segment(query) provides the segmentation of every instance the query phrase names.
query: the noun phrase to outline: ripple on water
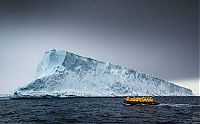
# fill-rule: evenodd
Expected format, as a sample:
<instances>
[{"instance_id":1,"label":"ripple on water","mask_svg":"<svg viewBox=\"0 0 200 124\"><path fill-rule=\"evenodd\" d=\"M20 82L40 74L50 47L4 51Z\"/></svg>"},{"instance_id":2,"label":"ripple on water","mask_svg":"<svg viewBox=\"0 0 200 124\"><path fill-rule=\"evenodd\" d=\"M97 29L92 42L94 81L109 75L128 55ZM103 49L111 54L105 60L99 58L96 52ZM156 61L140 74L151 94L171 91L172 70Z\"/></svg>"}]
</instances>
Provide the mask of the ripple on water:
<instances>
[{"instance_id":1,"label":"ripple on water","mask_svg":"<svg viewBox=\"0 0 200 124\"><path fill-rule=\"evenodd\" d=\"M199 104L200 97L163 97L156 97L156 101L162 104L155 106L126 106L122 104L123 98L79 98L59 99L55 99L19 100L9 100L11 99L0 100L0 123L53 123L115 123L129 123L133 122L138 123L162 123L160 124L169 123L196 123L200 122L200 102ZM181 101L189 101L186 103L181 103Z\"/></svg>"}]
</instances>

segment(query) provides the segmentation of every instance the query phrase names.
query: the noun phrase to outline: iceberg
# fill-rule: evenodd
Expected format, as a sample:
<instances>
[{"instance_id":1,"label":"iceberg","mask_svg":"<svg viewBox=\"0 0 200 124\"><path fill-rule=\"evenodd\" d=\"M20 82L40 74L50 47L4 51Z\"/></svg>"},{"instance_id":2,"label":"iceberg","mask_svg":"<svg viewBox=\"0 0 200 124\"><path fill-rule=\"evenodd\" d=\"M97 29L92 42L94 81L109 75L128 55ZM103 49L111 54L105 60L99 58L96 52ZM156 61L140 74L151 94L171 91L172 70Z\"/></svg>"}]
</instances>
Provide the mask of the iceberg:
<instances>
[{"instance_id":1,"label":"iceberg","mask_svg":"<svg viewBox=\"0 0 200 124\"><path fill-rule=\"evenodd\" d=\"M36 79L20 87L11 93L11 98L42 98L40 97L51 98L57 97L62 98L62 97L79 96L90 97L97 96L188 96L193 95L192 90L176 85L170 82L166 81L154 76L155 75L146 74L142 72L117 65L112 64L99 61L94 59L81 56L66 51L58 50L54 49L46 52L42 60L39 64L37 68Z\"/></svg>"}]
</instances>

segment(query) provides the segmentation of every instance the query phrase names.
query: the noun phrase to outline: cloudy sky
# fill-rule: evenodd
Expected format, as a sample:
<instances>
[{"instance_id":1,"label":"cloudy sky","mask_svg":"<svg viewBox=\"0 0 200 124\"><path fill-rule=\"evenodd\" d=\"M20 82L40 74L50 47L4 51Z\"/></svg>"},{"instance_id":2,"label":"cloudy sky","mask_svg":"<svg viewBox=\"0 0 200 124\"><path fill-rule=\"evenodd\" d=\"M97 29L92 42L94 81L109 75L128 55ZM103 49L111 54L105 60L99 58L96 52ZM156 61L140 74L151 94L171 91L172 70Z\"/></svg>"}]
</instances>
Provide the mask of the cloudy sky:
<instances>
[{"instance_id":1,"label":"cloudy sky","mask_svg":"<svg viewBox=\"0 0 200 124\"><path fill-rule=\"evenodd\" d=\"M199 43L198 39L199 35L199 1L197 0L108 0L27 0L1 0L0 3L0 79L0 94L7 94L19 86L34 79L37 65L46 51L54 48L64 50L103 61L139 70L143 72L155 75L165 80L172 81L181 86L193 89L194 94L199 94Z\"/></svg>"}]
</instances>

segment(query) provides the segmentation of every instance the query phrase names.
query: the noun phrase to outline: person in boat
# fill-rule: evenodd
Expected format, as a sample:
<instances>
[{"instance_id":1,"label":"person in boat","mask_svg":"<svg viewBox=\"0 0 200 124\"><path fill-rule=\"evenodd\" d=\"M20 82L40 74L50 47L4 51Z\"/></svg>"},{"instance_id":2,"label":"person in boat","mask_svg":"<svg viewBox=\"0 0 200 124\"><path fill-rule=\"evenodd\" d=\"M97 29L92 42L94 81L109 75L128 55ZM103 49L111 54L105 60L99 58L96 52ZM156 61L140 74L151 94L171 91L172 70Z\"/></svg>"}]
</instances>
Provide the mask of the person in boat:
<instances>
[{"instance_id":1,"label":"person in boat","mask_svg":"<svg viewBox=\"0 0 200 124\"><path fill-rule=\"evenodd\" d=\"M153 98L151 97L129 97L129 96L125 98L125 101L134 102L139 102L152 103L153 102Z\"/></svg>"},{"instance_id":2,"label":"person in boat","mask_svg":"<svg viewBox=\"0 0 200 124\"><path fill-rule=\"evenodd\" d=\"M160 103L154 102L153 97L130 97L128 96L124 98L124 103L127 104L133 105L142 104L157 105Z\"/></svg>"}]
</instances>

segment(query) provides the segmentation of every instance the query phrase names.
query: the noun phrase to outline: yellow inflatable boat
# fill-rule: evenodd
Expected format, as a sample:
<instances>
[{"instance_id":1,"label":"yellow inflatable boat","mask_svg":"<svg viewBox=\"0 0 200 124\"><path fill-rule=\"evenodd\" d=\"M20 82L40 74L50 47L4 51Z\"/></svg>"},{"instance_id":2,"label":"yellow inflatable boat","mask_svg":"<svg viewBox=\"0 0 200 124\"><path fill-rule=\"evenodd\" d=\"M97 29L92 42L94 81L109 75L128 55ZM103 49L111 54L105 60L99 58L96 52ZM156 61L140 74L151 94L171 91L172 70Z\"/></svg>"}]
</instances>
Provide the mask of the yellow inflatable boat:
<instances>
[{"instance_id":1,"label":"yellow inflatable boat","mask_svg":"<svg viewBox=\"0 0 200 124\"><path fill-rule=\"evenodd\" d=\"M140 97L142 96L132 97L128 96L124 98L124 104L127 105L157 105L160 103L156 103L153 98L154 97L147 96L149 97Z\"/></svg>"}]
</instances>

